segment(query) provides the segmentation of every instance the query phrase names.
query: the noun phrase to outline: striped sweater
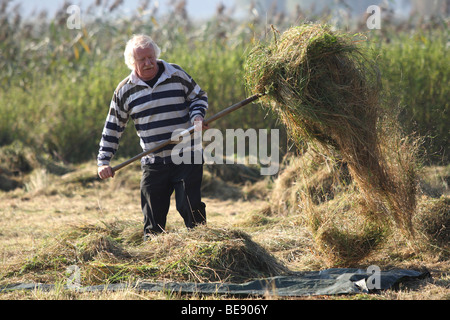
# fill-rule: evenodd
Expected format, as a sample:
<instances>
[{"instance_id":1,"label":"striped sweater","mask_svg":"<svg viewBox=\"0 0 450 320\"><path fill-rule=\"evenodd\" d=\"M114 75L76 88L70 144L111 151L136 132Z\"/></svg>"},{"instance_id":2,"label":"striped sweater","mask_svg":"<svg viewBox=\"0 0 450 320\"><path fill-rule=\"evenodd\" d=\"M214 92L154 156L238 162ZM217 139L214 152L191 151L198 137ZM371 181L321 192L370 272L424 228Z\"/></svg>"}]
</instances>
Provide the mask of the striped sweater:
<instances>
[{"instance_id":1,"label":"striped sweater","mask_svg":"<svg viewBox=\"0 0 450 320\"><path fill-rule=\"evenodd\" d=\"M102 134L97 160L98 166L109 165L119 146L119 141L127 125L129 118L133 119L136 130L139 137L141 146L144 152L151 149L161 142L169 140L176 129L187 129L192 126L194 118L199 115L204 117L208 108L208 96L183 69L176 65L160 60L157 62L164 63L165 71L152 88L138 78L134 71L120 83L114 93L110 108ZM161 163L171 163L171 151L175 145L171 144L159 150L155 153L141 159L144 164Z\"/></svg>"}]
</instances>

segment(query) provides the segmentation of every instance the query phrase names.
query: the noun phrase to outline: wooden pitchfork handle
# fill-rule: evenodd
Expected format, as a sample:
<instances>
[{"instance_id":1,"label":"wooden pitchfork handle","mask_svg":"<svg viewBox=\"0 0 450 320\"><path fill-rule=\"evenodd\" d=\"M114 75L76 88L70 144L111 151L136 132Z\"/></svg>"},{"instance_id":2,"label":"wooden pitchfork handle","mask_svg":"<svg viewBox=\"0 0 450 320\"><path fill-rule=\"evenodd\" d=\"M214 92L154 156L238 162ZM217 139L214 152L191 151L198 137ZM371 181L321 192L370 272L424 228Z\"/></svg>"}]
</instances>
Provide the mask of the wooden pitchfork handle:
<instances>
[{"instance_id":1,"label":"wooden pitchfork handle","mask_svg":"<svg viewBox=\"0 0 450 320\"><path fill-rule=\"evenodd\" d=\"M174 141L178 141L180 137L190 135L195 131L195 125L185 130L168 140L160 143L156 146L149 150L139 154L120 164L112 168L113 173L114 173L120 170L138 160L148 155L153 153L162 148L170 144ZM204 121L206 125L227 115L255 101L260 98L263 94L256 94L223 110Z\"/></svg>"}]
</instances>

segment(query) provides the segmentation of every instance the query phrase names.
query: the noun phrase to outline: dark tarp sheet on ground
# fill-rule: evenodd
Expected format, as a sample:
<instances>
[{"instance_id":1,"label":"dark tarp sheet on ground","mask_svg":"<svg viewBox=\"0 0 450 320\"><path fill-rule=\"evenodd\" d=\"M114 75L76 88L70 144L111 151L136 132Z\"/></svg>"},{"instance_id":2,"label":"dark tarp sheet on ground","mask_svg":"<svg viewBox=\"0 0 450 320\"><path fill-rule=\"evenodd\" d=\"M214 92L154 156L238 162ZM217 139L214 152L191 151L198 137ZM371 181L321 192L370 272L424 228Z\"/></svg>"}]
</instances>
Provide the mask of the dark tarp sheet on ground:
<instances>
[{"instance_id":1,"label":"dark tarp sheet on ground","mask_svg":"<svg viewBox=\"0 0 450 320\"><path fill-rule=\"evenodd\" d=\"M395 270L374 272L360 269L350 269L337 268L320 271L300 272L293 275L268 278L256 280L241 284L221 283L186 283L164 282L138 282L134 284L111 284L76 288L72 286L65 286L69 289L73 289L83 292L114 291L132 289L140 291L149 291L154 292L167 291L185 294L195 293L200 294L258 295L273 295L283 297L292 297L320 295L328 295L370 293L380 290L390 289L406 281L430 277L430 273L411 270ZM13 290L51 290L56 286L45 284L13 284L0 287L0 292L5 292Z\"/></svg>"}]
</instances>

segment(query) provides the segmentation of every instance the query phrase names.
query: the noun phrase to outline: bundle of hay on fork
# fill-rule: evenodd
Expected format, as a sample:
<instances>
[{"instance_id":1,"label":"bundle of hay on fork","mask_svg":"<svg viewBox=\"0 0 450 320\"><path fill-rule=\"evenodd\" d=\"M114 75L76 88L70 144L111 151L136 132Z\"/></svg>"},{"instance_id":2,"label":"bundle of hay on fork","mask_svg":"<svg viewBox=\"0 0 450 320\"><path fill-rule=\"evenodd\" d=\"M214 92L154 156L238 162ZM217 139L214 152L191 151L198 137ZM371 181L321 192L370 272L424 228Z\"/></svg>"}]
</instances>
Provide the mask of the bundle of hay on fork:
<instances>
[{"instance_id":1,"label":"bundle of hay on fork","mask_svg":"<svg viewBox=\"0 0 450 320\"><path fill-rule=\"evenodd\" d=\"M249 54L245 66L247 87L255 94L263 94L263 102L271 106L286 127L292 139L300 145L319 145L334 155L338 154L347 165L353 178L370 204L379 211L389 214L402 229L411 230L411 218L415 205L415 193L407 199L398 193L399 185L390 176L389 167L383 154L379 137L378 122L382 114L382 108L379 101L381 86L380 76L376 64L365 56L358 47L358 43L348 35L333 32L329 26L317 24L306 24L301 26L290 28L280 36L274 30L274 38L270 43L257 45Z\"/></svg>"}]
</instances>

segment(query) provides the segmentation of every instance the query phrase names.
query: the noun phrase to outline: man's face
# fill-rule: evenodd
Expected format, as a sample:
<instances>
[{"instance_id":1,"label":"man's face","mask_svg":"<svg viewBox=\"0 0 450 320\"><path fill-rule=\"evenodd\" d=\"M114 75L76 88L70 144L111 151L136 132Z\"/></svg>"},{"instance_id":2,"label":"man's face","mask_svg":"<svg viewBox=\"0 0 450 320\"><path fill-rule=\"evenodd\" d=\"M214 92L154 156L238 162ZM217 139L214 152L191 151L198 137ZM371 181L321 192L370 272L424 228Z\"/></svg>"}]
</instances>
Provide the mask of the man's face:
<instances>
[{"instance_id":1,"label":"man's face","mask_svg":"<svg viewBox=\"0 0 450 320\"><path fill-rule=\"evenodd\" d=\"M138 76L144 81L148 81L152 79L157 75L158 71L157 60L155 52L152 46L149 48L138 48L134 49L135 65L135 70Z\"/></svg>"}]
</instances>

